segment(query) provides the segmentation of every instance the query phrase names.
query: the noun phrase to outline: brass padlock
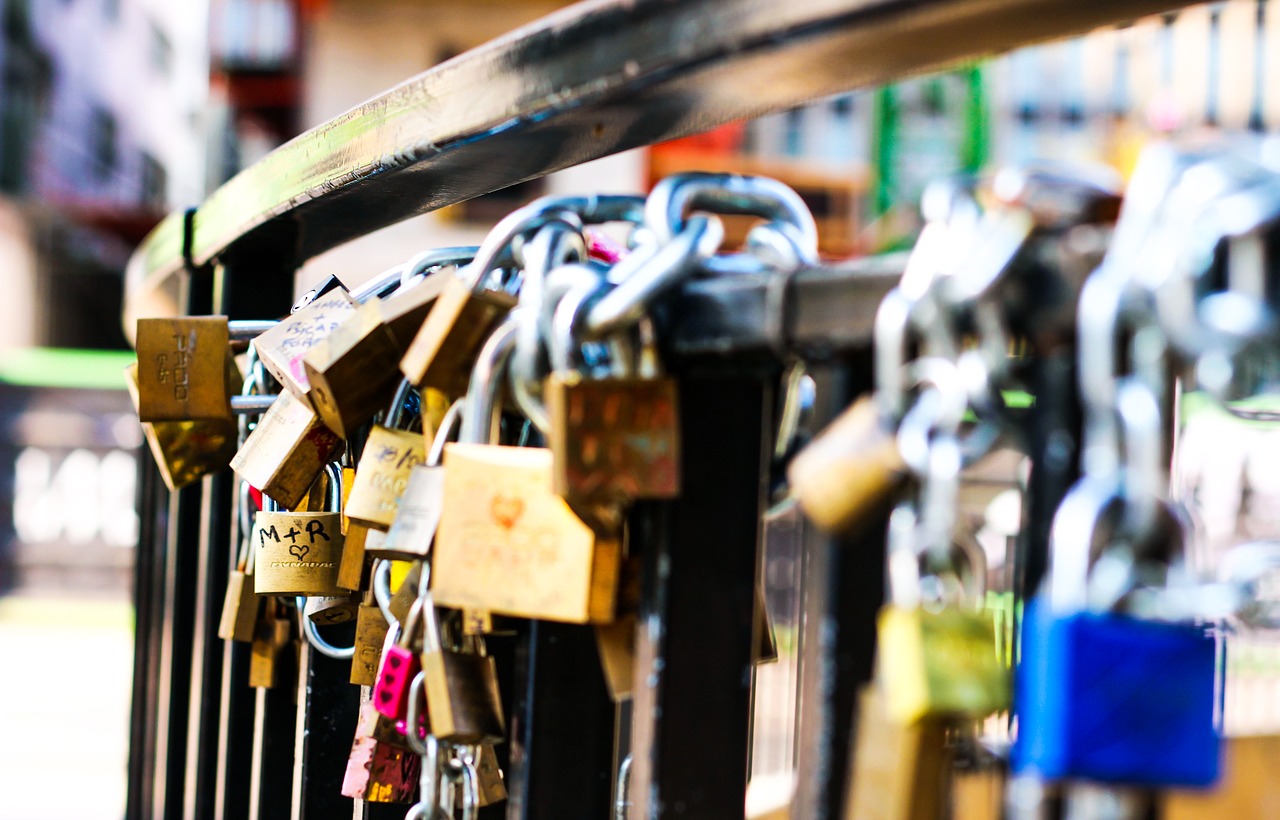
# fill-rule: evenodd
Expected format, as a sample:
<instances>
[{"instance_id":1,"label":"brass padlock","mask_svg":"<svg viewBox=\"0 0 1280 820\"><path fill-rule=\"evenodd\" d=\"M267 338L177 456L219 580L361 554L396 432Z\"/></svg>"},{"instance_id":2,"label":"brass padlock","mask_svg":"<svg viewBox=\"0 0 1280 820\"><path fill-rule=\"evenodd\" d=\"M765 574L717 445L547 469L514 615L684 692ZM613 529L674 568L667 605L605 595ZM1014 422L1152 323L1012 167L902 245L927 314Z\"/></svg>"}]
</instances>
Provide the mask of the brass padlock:
<instances>
[{"instance_id":1,"label":"brass padlock","mask_svg":"<svg viewBox=\"0 0 1280 820\"><path fill-rule=\"evenodd\" d=\"M485 610L518 616L579 623L612 621L615 611L621 548L619 540L598 537L552 489L552 457L551 450L472 443L489 440L496 400L497 381L514 337L515 325L509 320L491 338L481 353L464 407L460 443L444 446L445 502L433 552L431 583L437 602L447 606Z\"/></svg>"},{"instance_id":2,"label":"brass padlock","mask_svg":"<svg viewBox=\"0 0 1280 820\"><path fill-rule=\"evenodd\" d=\"M422 279L419 272L443 265L469 261L473 250L451 248L419 255L400 278L400 288L383 299L371 299L360 306L329 336L307 352L303 361L309 384L309 397L325 423L345 438L371 418L391 397L400 379L399 361L443 288L449 272L443 271Z\"/></svg>"},{"instance_id":3,"label":"brass padlock","mask_svg":"<svg viewBox=\"0 0 1280 820\"><path fill-rule=\"evenodd\" d=\"M141 422L155 422L231 419L230 397L238 391L240 377L231 359L228 319L224 316L138 319L136 343L138 355L138 412Z\"/></svg>"},{"instance_id":4,"label":"brass padlock","mask_svg":"<svg viewBox=\"0 0 1280 820\"><path fill-rule=\"evenodd\" d=\"M324 425L309 404L285 390L275 400L231 461L231 467L237 474L287 509L296 509L341 445L339 437Z\"/></svg>"},{"instance_id":5,"label":"brass padlock","mask_svg":"<svg viewBox=\"0 0 1280 820\"><path fill-rule=\"evenodd\" d=\"M387 417L387 426L376 425L371 429L359 462L345 512L350 521L373 529L388 530L393 522L412 469L423 464L426 453L423 433L395 428L404 424L404 405L412 386L403 381Z\"/></svg>"},{"instance_id":6,"label":"brass padlock","mask_svg":"<svg viewBox=\"0 0 1280 820\"><path fill-rule=\"evenodd\" d=\"M367 584L369 565L365 552L367 542L383 534L379 531L372 531L360 524L351 524L344 536L344 543L337 576L337 583L340 588L356 591L366 588Z\"/></svg>"},{"instance_id":7,"label":"brass padlock","mask_svg":"<svg viewBox=\"0 0 1280 820\"><path fill-rule=\"evenodd\" d=\"M905 482L908 471L900 453L894 431L881 421L873 397L862 397L833 421L791 461L787 472L789 485L805 515L819 528L829 532L850 532L869 519L869 514Z\"/></svg>"},{"instance_id":8,"label":"brass padlock","mask_svg":"<svg viewBox=\"0 0 1280 820\"><path fill-rule=\"evenodd\" d=\"M259 595L341 596L343 592L336 584L336 574L342 550L338 505L340 501L340 475L337 469L329 469L331 509L325 512L280 512L269 509L255 514L253 538L256 551L255 588Z\"/></svg>"},{"instance_id":9,"label":"brass padlock","mask_svg":"<svg viewBox=\"0 0 1280 820\"><path fill-rule=\"evenodd\" d=\"M638 362L625 361L625 354L616 356L611 374L599 378L581 372L571 359L577 347L574 339L563 339L551 348L559 354L544 388L550 425L549 443L555 463L554 488L580 514L600 505L622 505L636 499L663 499L677 496L680 488L680 449L678 395L675 380L658 374L655 337L650 321L641 321L642 356ZM566 298L556 310L555 327L573 327L584 300Z\"/></svg>"},{"instance_id":10,"label":"brass padlock","mask_svg":"<svg viewBox=\"0 0 1280 820\"><path fill-rule=\"evenodd\" d=\"M637 618L633 613L618 617L614 623L595 625L595 635L605 681L612 700L618 704L631 698L633 682Z\"/></svg>"},{"instance_id":11,"label":"brass padlock","mask_svg":"<svg viewBox=\"0 0 1280 820\"><path fill-rule=\"evenodd\" d=\"M377 678L379 662L382 655L382 648L390 628L371 591L366 594L357 611L355 640L350 683L365 686L373 686Z\"/></svg>"},{"instance_id":12,"label":"brass padlock","mask_svg":"<svg viewBox=\"0 0 1280 820\"><path fill-rule=\"evenodd\" d=\"M464 394L472 360L490 332L515 305L516 298L504 292L484 290L484 281L492 270L474 270L475 263L463 270L469 277L468 281L446 274L444 286L422 325L400 362L401 371L410 382L419 387L432 387L452 396Z\"/></svg>"},{"instance_id":13,"label":"brass padlock","mask_svg":"<svg viewBox=\"0 0 1280 820\"><path fill-rule=\"evenodd\" d=\"M355 311L355 304L345 290L337 289L322 295L300 310L286 317L275 326L253 339L253 345L265 367L286 391L301 399L306 399L309 386L303 360L306 353L335 331L340 324Z\"/></svg>"},{"instance_id":14,"label":"brass padlock","mask_svg":"<svg viewBox=\"0 0 1280 820\"><path fill-rule=\"evenodd\" d=\"M206 475L225 469L237 450L237 428L235 420L228 418L196 421L141 422L142 432L165 484L172 491L188 486ZM135 408L138 409L137 366L135 362L126 368L126 383Z\"/></svg>"},{"instance_id":15,"label":"brass padlock","mask_svg":"<svg viewBox=\"0 0 1280 820\"><path fill-rule=\"evenodd\" d=\"M495 751L492 744L478 744L471 753L476 771L479 798L478 802L479 808L497 803L507 799L507 792L502 771Z\"/></svg>"},{"instance_id":16,"label":"brass padlock","mask_svg":"<svg viewBox=\"0 0 1280 820\"><path fill-rule=\"evenodd\" d=\"M238 521L241 541L236 567L229 575L218 632L219 639L252 642L255 638L255 629L259 619L261 601L255 590L253 578L255 551L251 548L252 516L249 507L251 502L248 485L240 481Z\"/></svg>"},{"instance_id":17,"label":"brass padlock","mask_svg":"<svg viewBox=\"0 0 1280 820\"><path fill-rule=\"evenodd\" d=\"M339 595L335 596L308 596L304 608L304 615L317 625L332 625L349 622L356 617L358 605L349 595Z\"/></svg>"},{"instance_id":18,"label":"brass padlock","mask_svg":"<svg viewBox=\"0 0 1280 820\"><path fill-rule=\"evenodd\" d=\"M885 694L878 684L866 685L860 695L856 731L856 741L844 820L934 820L945 815L950 787L951 757L947 744L948 722L935 718L927 718L907 725L890 717L884 702Z\"/></svg>"},{"instance_id":19,"label":"brass padlock","mask_svg":"<svg viewBox=\"0 0 1280 820\"><path fill-rule=\"evenodd\" d=\"M472 650L467 652L445 647L435 606L429 593L422 598L424 624L421 660L431 734L440 740L456 743L496 743L505 739L505 726L498 687L496 667L492 658L483 653L483 643L481 638L469 638Z\"/></svg>"},{"instance_id":20,"label":"brass padlock","mask_svg":"<svg viewBox=\"0 0 1280 820\"><path fill-rule=\"evenodd\" d=\"M289 650L292 644L292 623L288 616L282 612L282 604L274 598L264 600L262 615L258 622L251 648L250 662L248 674L250 687L259 688L274 688L287 679L294 666L288 662Z\"/></svg>"},{"instance_id":21,"label":"brass padlock","mask_svg":"<svg viewBox=\"0 0 1280 820\"><path fill-rule=\"evenodd\" d=\"M424 465L416 466L411 470L406 488L399 500L396 516L385 538L370 554L376 558L422 559L429 554L443 509L444 469L440 464L445 444L458 425L462 406L459 400L450 409L435 434Z\"/></svg>"}]
</instances>

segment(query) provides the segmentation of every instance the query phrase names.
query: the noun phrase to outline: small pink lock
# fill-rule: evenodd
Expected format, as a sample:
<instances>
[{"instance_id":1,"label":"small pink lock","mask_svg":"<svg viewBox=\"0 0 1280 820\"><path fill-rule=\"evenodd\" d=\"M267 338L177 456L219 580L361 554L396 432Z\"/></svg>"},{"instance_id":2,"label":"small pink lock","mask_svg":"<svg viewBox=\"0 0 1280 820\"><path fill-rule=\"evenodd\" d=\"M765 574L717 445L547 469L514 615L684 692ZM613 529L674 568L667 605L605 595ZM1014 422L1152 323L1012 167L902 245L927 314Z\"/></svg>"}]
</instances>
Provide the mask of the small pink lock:
<instances>
[{"instance_id":1,"label":"small pink lock","mask_svg":"<svg viewBox=\"0 0 1280 820\"><path fill-rule=\"evenodd\" d=\"M372 702L377 712L392 720L401 721L406 718L410 685L420 670L420 657L412 647L420 629L422 604L420 600L415 602L404 624L396 626L400 633L395 643L384 649L379 674L372 693Z\"/></svg>"}]
</instances>

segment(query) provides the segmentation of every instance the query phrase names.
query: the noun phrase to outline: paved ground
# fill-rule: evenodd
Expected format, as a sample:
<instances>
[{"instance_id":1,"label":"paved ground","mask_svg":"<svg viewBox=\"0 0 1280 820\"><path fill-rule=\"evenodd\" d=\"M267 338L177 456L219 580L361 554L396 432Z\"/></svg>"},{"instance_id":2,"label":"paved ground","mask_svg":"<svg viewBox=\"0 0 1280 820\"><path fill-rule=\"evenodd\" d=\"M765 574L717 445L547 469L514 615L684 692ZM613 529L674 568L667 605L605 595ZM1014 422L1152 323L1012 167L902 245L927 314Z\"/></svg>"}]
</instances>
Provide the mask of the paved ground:
<instances>
[{"instance_id":1,"label":"paved ground","mask_svg":"<svg viewBox=\"0 0 1280 820\"><path fill-rule=\"evenodd\" d=\"M54 597L0 596L0 820L119 820L124 813L129 709L133 644L133 613L127 600L91 600Z\"/></svg>"}]
</instances>

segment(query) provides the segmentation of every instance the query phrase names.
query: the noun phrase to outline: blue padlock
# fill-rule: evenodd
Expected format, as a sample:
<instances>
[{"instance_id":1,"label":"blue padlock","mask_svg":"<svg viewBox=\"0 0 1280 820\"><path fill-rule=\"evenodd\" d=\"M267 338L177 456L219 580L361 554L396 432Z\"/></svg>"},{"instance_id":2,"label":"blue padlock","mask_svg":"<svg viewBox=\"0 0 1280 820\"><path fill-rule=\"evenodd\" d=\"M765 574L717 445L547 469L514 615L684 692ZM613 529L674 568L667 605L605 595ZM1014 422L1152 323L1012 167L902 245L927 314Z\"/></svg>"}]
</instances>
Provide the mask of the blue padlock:
<instances>
[{"instance_id":1,"label":"blue padlock","mask_svg":"<svg viewBox=\"0 0 1280 820\"><path fill-rule=\"evenodd\" d=\"M1015 709L1018 719L1017 739L1013 752L1013 770L1051 780L1078 779L1149 786L1206 787L1216 782L1220 772L1220 741L1215 726L1215 643L1202 627L1149 622L1118 614L1081 611L1062 615L1054 613L1046 601L1032 600L1024 612L1021 658L1015 677Z\"/></svg>"}]
</instances>

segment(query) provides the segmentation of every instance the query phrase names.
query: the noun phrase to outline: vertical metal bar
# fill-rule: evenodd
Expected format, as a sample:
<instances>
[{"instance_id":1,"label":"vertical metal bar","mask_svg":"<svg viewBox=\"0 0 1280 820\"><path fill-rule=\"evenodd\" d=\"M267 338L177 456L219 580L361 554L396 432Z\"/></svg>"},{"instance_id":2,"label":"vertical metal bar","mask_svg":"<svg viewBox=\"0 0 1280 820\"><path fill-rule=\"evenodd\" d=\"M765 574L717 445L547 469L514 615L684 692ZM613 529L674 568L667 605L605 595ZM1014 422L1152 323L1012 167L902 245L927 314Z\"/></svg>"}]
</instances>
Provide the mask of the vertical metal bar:
<instances>
[{"instance_id":1,"label":"vertical metal bar","mask_svg":"<svg viewBox=\"0 0 1280 820\"><path fill-rule=\"evenodd\" d=\"M803 541L799 705L797 719L797 784L792 811L795 817L830 820L842 817L848 790L857 692L872 676L876 637L875 615L884 598L884 540L887 523L884 511L879 511L853 536L831 537L805 524ZM871 388L869 361L864 360L844 366L810 369L818 390L814 422L820 428L837 415L855 396Z\"/></svg>"},{"instance_id":2,"label":"vertical metal bar","mask_svg":"<svg viewBox=\"0 0 1280 820\"><path fill-rule=\"evenodd\" d=\"M249 820L275 820L292 816L293 795L291 774L294 764L296 707L294 702L297 690L284 683L274 689L256 689L249 812ZM282 669L280 676L282 683L293 680L294 669ZM286 649L283 660L288 661L293 652Z\"/></svg>"},{"instance_id":3,"label":"vertical metal bar","mask_svg":"<svg viewBox=\"0 0 1280 820\"><path fill-rule=\"evenodd\" d=\"M216 784L218 775L218 739L222 720L220 691L222 679L223 647L217 631L221 605L228 578L228 550L231 539L231 477L225 473L204 478L199 538L196 545L192 635L193 648L189 697L183 817L187 820L215 819Z\"/></svg>"},{"instance_id":4,"label":"vertical metal bar","mask_svg":"<svg viewBox=\"0 0 1280 820\"><path fill-rule=\"evenodd\" d=\"M339 794L357 721L360 689L349 682L350 662L328 657L317 652L304 640L301 644L299 683L294 756L293 820L348 820L353 816L354 806L352 799ZM326 637L336 645L350 645L354 638L354 623L326 629Z\"/></svg>"},{"instance_id":5,"label":"vertical metal bar","mask_svg":"<svg viewBox=\"0 0 1280 820\"><path fill-rule=\"evenodd\" d=\"M590 627L530 620L520 636L515 655L514 696L511 700L510 757L507 773L508 799L506 813L507 820L554 820L570 817L610 818L612 809L614 730L615 707L609 696L601 670L594 634Z\"/></svg>"},{"instance_id":6,"label":"vertical metal bar","mask_svg":"<svg viewBox=\"0 0 1280 820\"><path fill-rule=\"evenodd\" d=\"M158 710L160 638L163 620L163 549L167 527L167 506L168 494L148 448L144 445L138 448L138 486L139 536L134 569L135 633L126 814L127 820L144 820L154 817L155 745L154 716Z\"/></svg>"},{"instance_id":7,"label":"vertical metal bar","mask_svg":"<svg viewBox=\"0 0 1280 820\"><path fill-rule=\"evenodd\" d=\"M637 632L635 684L633 690L631 797L631 819L670 817L739 820L743 817L749 744L751 657L758 535L766 488L765 481L773 392L765 375L721 369L681 374L682 496L674 502L645 505L632 540L644 556L643 589Z\"/></svg>"}]
</instances>

